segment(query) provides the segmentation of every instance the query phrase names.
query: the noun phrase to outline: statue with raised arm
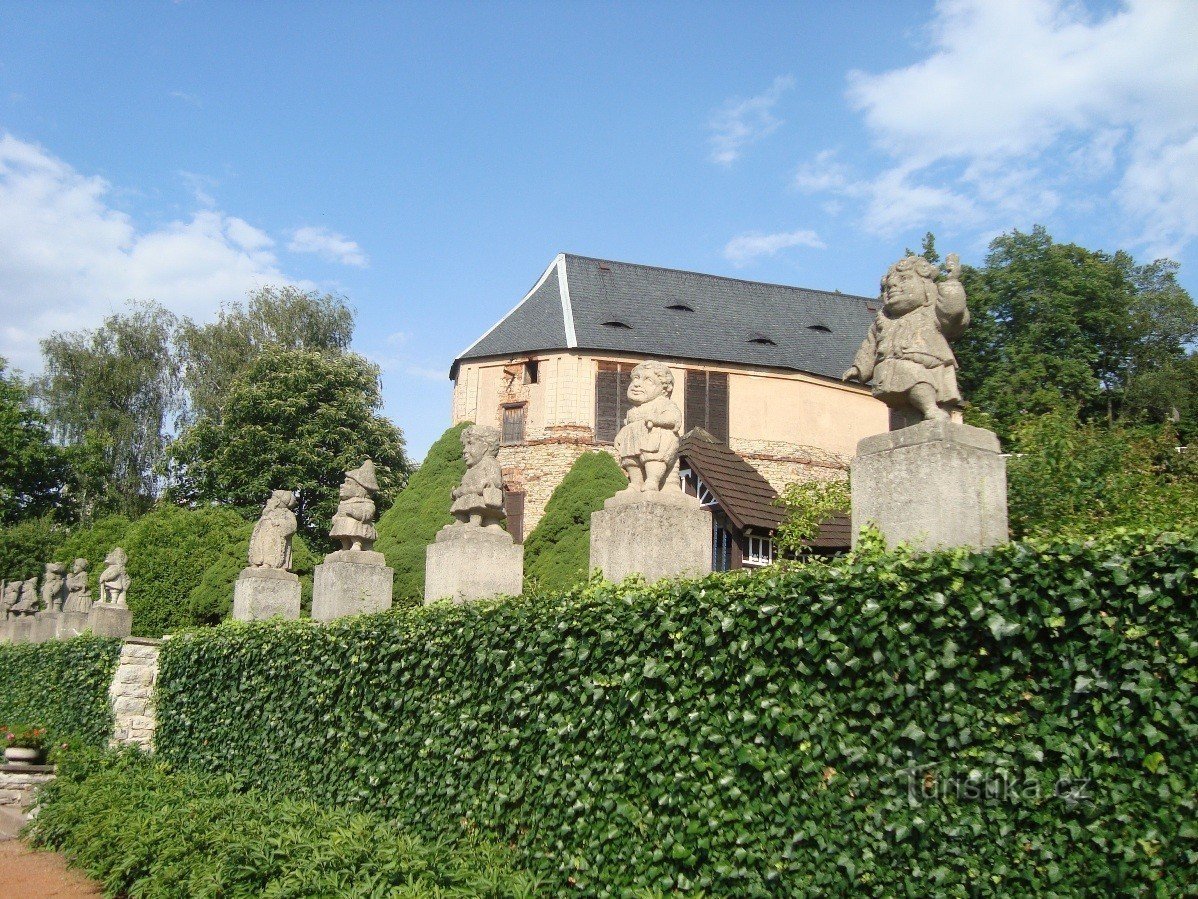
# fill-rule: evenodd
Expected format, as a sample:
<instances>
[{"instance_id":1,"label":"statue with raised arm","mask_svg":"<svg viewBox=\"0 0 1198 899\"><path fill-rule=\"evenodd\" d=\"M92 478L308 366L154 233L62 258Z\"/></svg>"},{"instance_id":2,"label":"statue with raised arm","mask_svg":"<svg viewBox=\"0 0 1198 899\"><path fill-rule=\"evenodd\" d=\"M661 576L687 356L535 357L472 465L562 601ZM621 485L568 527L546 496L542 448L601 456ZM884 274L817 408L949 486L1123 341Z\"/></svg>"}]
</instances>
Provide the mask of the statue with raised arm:
<instances>
[{"instance_id":1,"label":"statue with raised arm","mask_svg":"<svg viewBox=\"0 0 1198 899\"><path fill-rule=\"evenodd\" d=\"M67 597L63 608L63 612L74 613L87 613L91 609L92 601L89 591L88 576L89 562L83 558L76 558L74 562L70 573L66 578Z\"/></svg>"},{"instance_id":2,"label":"statue with raised arm","mask_svg":"<svg viewBox=\"0 0 1198 899\"><path fill-rule=\"evenodd\" d=\"M293 511L296 504L295 494L288 490L274 490L267 501L260 517L253 530L249 544L248 559L250 568L269 568L283 570L290 570L292 559L292 538L297 530L297 519Z\"/></svg>"},{"instance_id":3,"label":"statue with raised arm","mask_svg":"<svg viewBox=\"0 0 1198 899\"><path fill-rule=\"evenodd\" d=\"M500 523L505 518L502 471L497 457L500 444L500 432L492 427L472 425L462 431L461 440L467 469L459 485L451 493L453 503L450 510L460 524L484 527L490 530L501 530Z\"/></svg>"},{"instance_id":4,"label":"statue with raised arm","mask_svg":"<svg viewBox=\"0 0 1198 899\"><path fill-rule=\"evenodd\" d=\"M130 579L126 569L128 559L122 548L116 547L109 552L105 559L106 567L99 578L100 603L122 607L127 607L127 594L130 583Z\"/></svg>"},{"instance_id":5,"label":"statue with raised arm","mask_svg":"<svg viewBox=\"0 0 1198 899\"><path fill-rule=\"evenodd\" d=\"M626 415L624 424L614 439L619 463L629 479L629 486L621 493L629 498L634 494L648 494L642 498L649 499L666 492L681 493L680 484L675 474L682 428L682 412L671 398L674 386L674 375L663 362L647 361L636 366L632 371L627 397L634 405Z\"/></svg>"},{"instance_id":6,"label":"statue with raised arm","mask_svg":"<svg viewBox=\"0 0 1198 899\"><path fill-rule=\"evenodd\" d=\"M873 395L895 410L923 420L946 420L959 409L962 401L956 378L957 361L949 345L970 324L965 292L959 280L960 262L954 253L946 257L946 277L938 282L939 269L923 257L910 255L892 265L881 282L882 307L850 367L841 378L866 383L873 379Z\"/></svg>"},{"instance_id":7,"label":"statue with raised arm","mask_svg":"<svg viewBox=\"0 0 1198 899\"><path fill-rule=\"evenodd\" d=\"M339 491L339 503L332 522L330 536L340 542L343 551L371 551L378 535L373 523L376 507L370 496L379 489L374 463L368 458L358 469L346 472L346 477Z\"/></svg>"}]
</instances>

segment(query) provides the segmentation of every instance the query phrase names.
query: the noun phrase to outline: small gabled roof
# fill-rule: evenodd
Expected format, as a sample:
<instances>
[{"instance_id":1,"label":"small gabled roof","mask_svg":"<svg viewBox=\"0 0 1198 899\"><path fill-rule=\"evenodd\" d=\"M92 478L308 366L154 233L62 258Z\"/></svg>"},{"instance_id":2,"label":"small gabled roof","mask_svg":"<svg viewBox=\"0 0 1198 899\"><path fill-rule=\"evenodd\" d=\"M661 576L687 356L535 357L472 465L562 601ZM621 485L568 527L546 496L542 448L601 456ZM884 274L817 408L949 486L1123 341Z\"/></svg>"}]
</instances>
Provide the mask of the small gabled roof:
<instances>
[{"instance_id":1,"label":"small gabled roof","mask_svg":"<svg viewBox=\"0 0 1198 899\"><path fill-rule=\"evenodd\" d=\"M783 510L774 504L778 494L764 477L737 453L703 429L696 428L686 434L681 442L679 453L716 497L722 509L736 527L742 530L749 528L771 531L776 530L784 518Z\"/></svg>"},{"instance_id":2,"label":"small gabled roof","mask_svg":"<svg viewBox=\"0 0 1198 899\"><path fill-rule=\"evenodd\" d=\"M574 348L784 368L835 378L848 368L875 315L876 301L863 297L561 253L557 256L518 305L455 359L450 375L455 377L458 363L468 359L515 356L534 352Z\"/></svg>"}]
</instances>

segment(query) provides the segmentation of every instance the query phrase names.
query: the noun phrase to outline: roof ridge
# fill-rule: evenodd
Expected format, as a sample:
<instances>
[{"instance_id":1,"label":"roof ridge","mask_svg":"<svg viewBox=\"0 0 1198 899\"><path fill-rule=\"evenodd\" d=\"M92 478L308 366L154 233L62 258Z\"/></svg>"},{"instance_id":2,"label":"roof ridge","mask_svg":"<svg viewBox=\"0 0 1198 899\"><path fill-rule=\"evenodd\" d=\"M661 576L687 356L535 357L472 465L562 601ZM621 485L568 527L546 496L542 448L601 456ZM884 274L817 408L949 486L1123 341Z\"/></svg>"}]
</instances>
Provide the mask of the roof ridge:
<instances>
[{"instance_id":1,"label":"roof ridge","mask_svg":"<svg viewBox=\"0 0 1198 899\"><path fill-rule=\"evenodd\" d=\"M832 297L856 299L868 302L875 301L877 297L868 297L839 291L805 287L766 281L758 281L684 269L580 255L563 251L560 255L569 258L600 263L612 263L646 269L692 275L745 284L782 288L822 294Z\"/></svg>"}]
</instances>

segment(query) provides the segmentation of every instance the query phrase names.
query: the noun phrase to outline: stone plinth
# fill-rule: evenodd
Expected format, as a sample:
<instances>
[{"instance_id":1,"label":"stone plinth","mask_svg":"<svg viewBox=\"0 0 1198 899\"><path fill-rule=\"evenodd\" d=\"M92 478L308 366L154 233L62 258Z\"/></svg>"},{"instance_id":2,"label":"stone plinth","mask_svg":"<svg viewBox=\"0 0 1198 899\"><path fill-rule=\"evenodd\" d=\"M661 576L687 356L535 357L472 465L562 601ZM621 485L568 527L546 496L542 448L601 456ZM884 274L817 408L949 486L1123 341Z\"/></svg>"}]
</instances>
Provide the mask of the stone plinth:
<instances>
[{"instance_id":1,"label":"stone plinth","mask_svg":"<svg viewBox=\"0 0 1198 899\"><path fill-rule=\"evenodd\" d=\"M864 525L873 524L882 532L888 545L906 544L920 550L958 547L989 548L1008 541L1006 464L996 435L990 431L950 421L927 421L905 428L860 440L851 469L853 543Z\"/></svg>"},{"instance_id":2,"label":"stone plinth","mask_svg":"<svg viewBox=\"0 0 1198 899\"><path fill-rule=\"evenodd\" d=\"M30 635L33 625L34 619L28 616L10 617L5 621L2 633L5 641L13 643L26 643L30 641Z\"/></svg>"},{"instance_id":3,"label":"stone plinth","mask_svg":"<svg viewBox=\"0 0 1198 899\"><path fill-rule=\"evenodd\" d=\"M608 500L603 509L592 514L590 540L590 569L599 569L606 580L617 582L632 574L640 574L649 582L671 577L698 576L712 572L712 520L710 512L700 507L696 499L678 491L656 494L654 500L623 492Z\"/></svg>"},{"instance_id":4,"label":"stone plinth","mask_svg":"<svg viewBox=\"0 0 1198 899\"><path fill-rule=\"evenodd\" d=\"M18 765L0 764L0 807L19 812L26 812L33 805L38 789L55 778L55 767L50 765Z\"/></svg>"},{"instance_id":5,"label":"stone plinth","mask_svg":"<svg viewBox=\"0 0 1198 899\"><path fill-rule=\"evenodd\" d=\"M132 612L126 607L108 603L94 602L88 616L88 627L94 635L101 637L127 637L131 634Z\"/></svg>"},{"instance_id":6,"label":"stone plinth","mask_svg":"<svg viewBox=\"0 0 1198 899\"><path fill-rule=\"evenodd\" d=\"M502 530L463 524L453 524L442 528L436 536L435 541L426 548L425 604L449 598L456 603L505 595L518 596L523 590L523 546L515 545L510 534Z\"/></svg>"},{"instance_id":7,"label":"stone plinth","mask_svg":"<svg viewBox=\"0 0 1198 899\"><path fill-rule=\"evenodd\" d=\"M384 611L392 606L393 570L385 565L385 559L381 552L342 550L327 554L323 563L316 566L313 590L312 618L319 621L329 621L341 617Z\"/></svg>"},{"instance_id":8,"label":"stone plinth","mask_svg":"<svg viewBox=\"0 0 1198 899\"><path fill-rule=\"evenodd\" d=\"M37 613L33 618L29 639L32 644L56 640L60 614L55 612L43 611Z\"/></svg>"},{"instance_id":9,"label":"stone plinth","mask_svg":"<svg viewBox=\"0 0 1198 899\"><path fill-rule=\"evenodd\" d=\"M89 612L63 612L59 614L57 634L57 639L68 639L82 634L88 630Z\"/></svg>"},{"instance_id":10,"label":"stone plinth","mask_svg":"<svg viewBox=\"0 0 1198 899\"><path fill-rule=\"evenodd\" d=\"M262 567L248 567L242 571L235 583L232 618L243 621L264 620L274 617L281 617L292 621L300 616L301 604L301 585L298 576L285 570Z\"/></svg>"}]
</instances>

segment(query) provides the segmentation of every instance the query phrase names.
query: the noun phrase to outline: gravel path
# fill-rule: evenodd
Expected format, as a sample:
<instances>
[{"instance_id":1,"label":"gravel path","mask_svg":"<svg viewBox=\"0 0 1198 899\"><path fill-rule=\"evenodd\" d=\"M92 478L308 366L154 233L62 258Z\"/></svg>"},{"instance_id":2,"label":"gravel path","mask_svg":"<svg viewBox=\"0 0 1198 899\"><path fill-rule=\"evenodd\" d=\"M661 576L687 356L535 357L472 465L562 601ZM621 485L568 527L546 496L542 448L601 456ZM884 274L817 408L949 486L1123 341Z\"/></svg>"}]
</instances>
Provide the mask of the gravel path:
<instances>
[{"instance_id":1,"label":"gravel path","mask_svg":"<svg viewBox=\"0 0 1198 899\"><path fill-rule=\"evenodd\" d=\"M79 899L83 897L97 897L103 895L99 885L77 870L68 869L64 858L57 853L31 851L15 837L24 821L21 817L6 809L0 809L0 896L4 899L43 899L48 896L63 899Z\"/></svg>"}]
</instances>

